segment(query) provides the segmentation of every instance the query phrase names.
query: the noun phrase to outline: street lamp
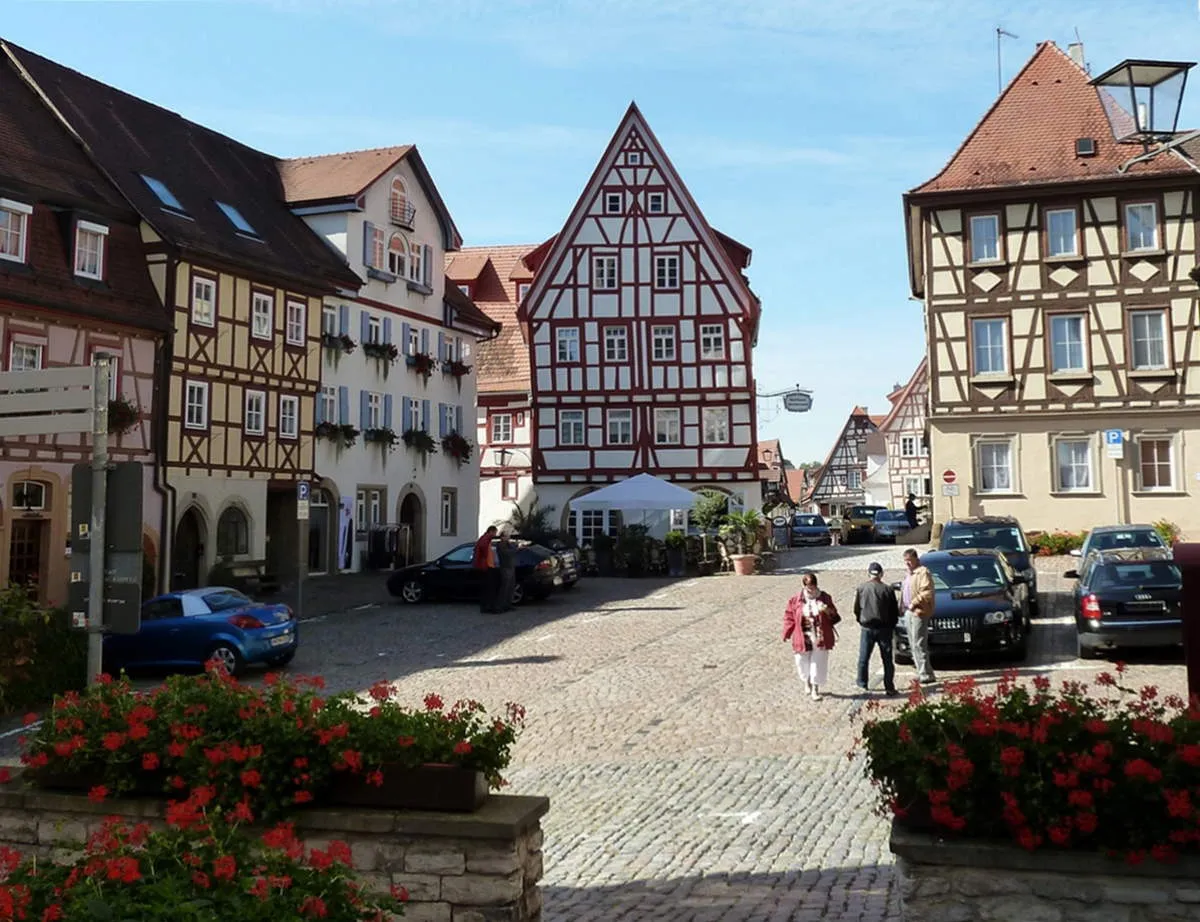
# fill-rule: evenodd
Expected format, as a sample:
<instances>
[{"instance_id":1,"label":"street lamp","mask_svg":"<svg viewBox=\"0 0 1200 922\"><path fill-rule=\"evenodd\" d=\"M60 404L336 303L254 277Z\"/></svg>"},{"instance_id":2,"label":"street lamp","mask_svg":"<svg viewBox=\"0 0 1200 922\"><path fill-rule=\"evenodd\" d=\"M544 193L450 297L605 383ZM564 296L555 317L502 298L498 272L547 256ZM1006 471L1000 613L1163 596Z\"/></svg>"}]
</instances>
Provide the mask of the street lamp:
<instances>
[{"instance_id":1,"label":"street lamp","mask_svg":"<svg viewBox=\"0 0 1200 922\"><path fill-rule=\"evenodd\" d=\"M1195 63L1127 59L1091 81L1096 88L1114 137L1118 143L1139 142L1148 147L1153 142L1171 140L1175 134L1188 72Z\"/></svg>"},{"instance_id":2,"label":"street lamp","mask_svg":"<svg viewBox=\"0 0 1200 922\"><path fill-rule=\"evenodd\" d=\"M502 447L495 450L496 457L499 465L502 468L507 467L514 453L518 453L524 456L531 466L533 462L529 455L524 450Z\"/></svg>"}]
</instances>

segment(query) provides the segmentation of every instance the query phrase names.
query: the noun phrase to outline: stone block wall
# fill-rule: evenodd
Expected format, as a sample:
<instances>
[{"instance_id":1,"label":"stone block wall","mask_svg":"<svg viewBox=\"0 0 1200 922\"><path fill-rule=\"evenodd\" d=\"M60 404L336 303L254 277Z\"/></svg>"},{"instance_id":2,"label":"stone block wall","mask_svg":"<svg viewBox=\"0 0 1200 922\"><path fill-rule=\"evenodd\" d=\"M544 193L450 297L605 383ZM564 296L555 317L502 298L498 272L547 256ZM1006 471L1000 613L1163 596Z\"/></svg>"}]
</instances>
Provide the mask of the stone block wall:
<instances>
[{"instance_id":1,"label":"stone block wall","mask_svg":"<svg viewBox=\"0 0 1200 922\"><path fill-rule=\"evenodd\" d=\"M891 849L897 859L904 922L1136 922L1200 922L1200 859L1189 857L1169 866L1150 861L1135 867L1097 853L1038 850L1030 853L1010 844L941 839L893 827Z\"/></svg>"},{"instance_id":2,"label":"stone block wall","mask_svg":"<svg viewBox=\"0 0 1200 922\"><path fill-rule=\"evenodd\" d=\"M364 886L386 892L394 885L406 887L410 898L405 918L409 922L540 922L542 905L539 883L543 872L541 819L550 804L545 797L494 795L477 812L465 814L347 808L309 809L294 815L297 833L309 847L324 848L333 840L345 841L351 848L354 867ZM164 802L154 799L113 800L97 805L82 795L54 793L25 787L19 782L0 788L0 845L66 862L78 855L88 836L112 815L159 825L163 816Z\"/></svg>"}]
</instances>

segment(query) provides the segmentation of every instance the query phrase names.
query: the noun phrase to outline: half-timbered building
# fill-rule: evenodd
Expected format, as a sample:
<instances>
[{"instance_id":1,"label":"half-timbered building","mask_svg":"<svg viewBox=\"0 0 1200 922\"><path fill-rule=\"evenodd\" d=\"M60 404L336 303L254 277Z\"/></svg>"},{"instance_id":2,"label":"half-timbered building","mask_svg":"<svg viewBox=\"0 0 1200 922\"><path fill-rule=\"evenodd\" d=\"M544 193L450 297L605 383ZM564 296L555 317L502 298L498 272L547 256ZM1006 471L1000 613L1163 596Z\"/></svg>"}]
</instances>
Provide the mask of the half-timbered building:
<instances>
[{"instance_id":1,"label":"half-timbered building","mask_svg":"<svg viewBox=\"0 0 1200 922\"><path fill-rule=\"evenodd\" d=\"M914 496L918 505L928 505L932 493L931 484L930 456L927 429L928 379L928 360L923 358L909 381L889 395L891 409L878 426L886 442L887 467L889 486L887 504L894 508L903 508L910 494Z\"/></svg>"},{"instance_id":2,"label":"half-timbered building","mask_svg":"<svg viewBox=\"0 0 1200 922\"><path fill-rule=\"evenodd\" d=\"M541 502L561 509L564 524L584 540L613 522L592 521L587 524L568 507L571 499L644 470L694 489L713 488L726 492L734 505L756 505L760 495L752 357L761 309L744 273L750 262L750 249L712 229L636 105L631 105L559 234L524 258L535 275L517 314L530 350L534 487ZM666 530L666 518L651 527Z\"/></svg>"},{"instance_id":3,"label":"half-timbered building","mask_svg":"<svg viewBox=\"0 0 1200 922\"><path fill-rule=\"evenodd\" d=\"M1080 45L1063 52L1051 42L1042 43L940 172L905 196L912 292L925 301L929 364L931 454L936 470L957 472L958 497L933 496L934 521L967 514L1012 514L1028 528L1081 530L1106 522L1172 520L1193 534L1200 529L1200 505L1195 503L1195 447L1200 438L1200 355L1194 342L1200 319L1196 282L1197 148L1190 135L1177 135L1174 124L1186 66L1141 61L1092 79L1083 65Z\"/></svg>"},{"instance_id":4,"label":"half-timbered building","mask_svg":"<svg viewBox=\"0 0 1200 922\"><path fill-rule=\"evenodd\" d=\"M314 471L314 413L321 372L320 342L322 298L329 293L358 290L359 277L286 206L277 160L173 113L10 44L7 51L22 66L48 106L79 139L83 148L138 212L145 256L159 300L168 307L175 329L166 351L159 443L154 446L165 462L171 536L172 586L202 586L217 559L254 559L286 581L299 570L300 540L296 500L298 481L311 481Z\"/></svg>"},{"instance_id":5,"label":"half-timbered building","mask_svg":"<svg viewBox=\"0 0 1200 922\"><path fill-rule=\"evenodd\" d=\"M778 438L759 442L756 447L761 487L761 491L758 504L789 502L785 473L785 458Z\"/></svg>"},{"instance_id":6,"label":"half-timbered building","mask_svg":"<svg viewBox=\"0 0 1200 922\"><path fill-rule=\"evenodd\" d=\"M808 505L824 516L839 516L851 505L867 502L865 484L868 474L868 442L876 432L883 417L872 417L866 409L856 405L851 412L843 429L816 475L808 496Z\"/></svg>"},{"instance_id":7,"label":"half-timbered building","mask_svg":"<svg viewBox=\"0 0 1200 922\"><path fill-rule=\"evenodd\" d=\"M424 561L475 537L479 489L478 461L473 447L476 404L475 343L498 329L460 289L446 282L443 271L446 254L460 249L462 239L416 147L402 146L290 160L281 164L287 202L328 245L347 259L364 281L358 292L326 296L322 311L322 381L315 414L317 484L312 497L308 564L314 573ZM417 432L431 439L435 450L428 455L418 446Z\"/></svg>"},{"instance_id":8,"label":"half-timbered building","mask_svg":"<svg viewBox=\"0 0 1200 922\"><path fill-rule=\"evenodd\" d=\"M160 376L156 361L169 328L169 318L153 289L142 250L138 217L37 97L14 61L0 51L0 306L0 370L8 372L90 364L97 353L110 354L114 371L110 389L110 458L143 463L144 556L151 574L158 564L163 502L156 485L156 462L151 423ZM90 436L82 434L11 435L7 420L0 420L0 585L22 584L44 604L66 599L69 545L71 465L90 459Z\"/></svg>"}]
</instances>

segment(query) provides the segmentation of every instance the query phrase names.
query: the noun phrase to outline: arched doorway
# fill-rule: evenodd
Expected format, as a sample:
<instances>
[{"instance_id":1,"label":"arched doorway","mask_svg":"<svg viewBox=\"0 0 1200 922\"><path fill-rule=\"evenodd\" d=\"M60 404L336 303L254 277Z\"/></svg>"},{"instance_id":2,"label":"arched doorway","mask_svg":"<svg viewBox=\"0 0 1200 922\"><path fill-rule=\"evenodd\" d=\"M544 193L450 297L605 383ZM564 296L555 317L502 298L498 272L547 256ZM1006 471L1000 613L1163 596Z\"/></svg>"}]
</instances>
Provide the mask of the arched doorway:
<instances>
[{"instance_id":1,"label":"arched doorway","mask_svg":"<svg viewBox=\"0 0 1200 922\"><path fill-rule=\"evenodd\" d=\"M217 560L226 560L249 554L249 521L244 511L236 505L225 507L218 520L217 531Z\"/></svg>"},{"instance_id":2,"label":"arched doorway","mask_svg":"<svg viewBox=\"0 0 1200 922\"><path fill-rule=\"evenodd\" d=\"M171 584L173 590L197 588L201 583L201 573L205 534L204 524L198 511L194 506L188 508L178 522L173 547L173 568Z\"/></svg>"},{"instance_id":3,"label":"arched doorway","mask_svg":"<svg viewBox=\"0 0 1200 922\"><path fill-rule=\"evenodd\" d=\"M426 511L421 497L415 491L410 491L403 498L400 505L398 520L400 527L398 556L403 565L422 562L425 558L424 536Z\"/></svg>"}]
</instances>

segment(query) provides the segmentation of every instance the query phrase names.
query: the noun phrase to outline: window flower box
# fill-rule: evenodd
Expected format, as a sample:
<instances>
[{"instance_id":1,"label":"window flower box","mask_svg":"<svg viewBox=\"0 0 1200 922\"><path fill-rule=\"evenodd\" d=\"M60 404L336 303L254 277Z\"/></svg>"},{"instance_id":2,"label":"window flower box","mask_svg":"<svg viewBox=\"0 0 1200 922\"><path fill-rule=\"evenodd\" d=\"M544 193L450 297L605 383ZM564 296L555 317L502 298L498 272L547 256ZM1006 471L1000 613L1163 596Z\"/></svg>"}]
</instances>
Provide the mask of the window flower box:
<instances>
[{"instance_id":1,"label":"window flower box","mask_svg":"<svg viewBox=\"0 0 1200 922\"><path fill-rule=\"evenodd\" d=\"M417 353L406 357L406 364L416 373L422 376L427 381L432 375L436 367L437 363L436 357L427 353Z\"/></svg>"},{"instance_id":2,"label":"window flower box","mask_svg":"<svg viewBox=\"0 0 1200 922\"><path fill-rule=\"evenodd\" d=\"M443 451L461 466L470 460L473 447L471 442L458 432L452 432L443 438L441 443Z\"/></svg>"},{"instance_id":3,"label":"window flower box","mask_svg":"<svg viewBox=\"0 0 1200 922\"><path fill-rule=\"evenodd\" d=\"M364 342L362 346L363 354L367 357L373 359L382 364L382 371L386 378L391 365L396 362L399 357L399 349L394 343Z\"/></svg>"},{"instance_id":4,"label":"window flower box","mask_svg":"<svg viewBox=\"0 0 1200 922\"><path fill-rule=\"evenodd\" d=\"M338 424L330 422L322 422L316 425L314 432L316 438L334 442L340 448L349 448L355 444L360 433L356 427L348 424Z\"/></svg>"},{"instance_id":5,"label":"window flower box","mask_svg":"<svg viewBox=\"0 0 1200 922\"><path fill-rule=\"evenodd\" d=\"M120 436L130 431L140 422L141 416L140 408L123 396L119 396L108 402L108 430L111 435Z\"/></svg>"},{"instance_id":6,"label":"window flower box","mask_svg":"<svg viewBox=\"0 0 1200 922\"><path fill-rule=\"evenodd\" d=\"M435 440L428 432L418 429L410 429L405 431L401 437L407 447L416 451L424 456L437 452L437 444Z\"/></svg>"},{"instance_id":7,"label":"window flower box","mask_svg":"<svg viewBox=\"0 0 1200 922\"><path fill-rule=\"evenodd\" d=\"M321 339L322 347L331 351L349 354L355 350L357 344L348 335L344 334L323 333Z\"/></svg>"},{"instance_id":8,"label":"window flower box","mask_svg":"<svg viewBox=\"0 0 1200 922\"><path fill-rule=\"evenodd\" d=\"M396 444L399 439L394 430L386 427L379 427L375 428L368 428L363 431L363 436L364 442L380 445L386 451L392 449Z\"/></svg>"},{"instance_id":9,"label":"window flower box","mask_svg":"<svg viewBox=\"0 0 1200 922\"><path fill-rule=\"evenodd\" d=\"M456 359L447 361L442 364L442 369L443 373L452 376L455 380L459 390L461 391L462 381L463 377L470 373L472 366Z\"/></svg>"}]
</instances>

